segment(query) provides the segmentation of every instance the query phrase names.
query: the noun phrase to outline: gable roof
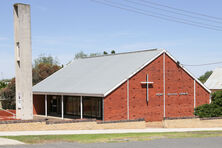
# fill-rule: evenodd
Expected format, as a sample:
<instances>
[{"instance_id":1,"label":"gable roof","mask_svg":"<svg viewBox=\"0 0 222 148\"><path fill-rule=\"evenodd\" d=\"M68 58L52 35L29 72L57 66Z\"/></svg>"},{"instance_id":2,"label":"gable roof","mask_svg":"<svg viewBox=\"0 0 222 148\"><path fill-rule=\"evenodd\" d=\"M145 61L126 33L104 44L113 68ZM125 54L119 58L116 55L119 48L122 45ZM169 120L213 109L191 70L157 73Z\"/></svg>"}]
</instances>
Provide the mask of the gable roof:
<instances>
[{"instance_id":1,"label":"gable roof","mask_svg":"<svg viewBox=\"0 0 222 148\"><path fill-rule=\"evenodd\" d=\"M169 56L176 62L178 61L164 50L160 49L153 49L151 50L147 50L132 52L121 53L112 55L106 55L94 57L79 59L75 60L70 64L58 71L39 83L33 86L33 94L51 94L87 96L99 96L103 97L106 96L139 71L154 60L163 53L165 53ZM205 86L187 70L181 66L187 73L209 92L211 91Z\"/></svg>"},{"instance_id":2,"label":"gable roof","mask_svg":"<svg viewBox=\"0 0 222 148\"><path fill-rule=\"evenodd\" d=\"M88 58L79 59L75 60L70 64L53 74L39 83L33 86L33 94L63 94L91 96L105 96L115 88L122 84L123 82L136 72L140 70L142 66L146 64L157 57L162 54L164 50L158 49L153 49L151 50L146 50L134 52L130 52L111 55L107 55Z\"/></svg>"},{"instance_id":3,"label":"gable roof","mask_svg":"<svg viewBox=\"0 0 222 148\"><path fill-rule=\"evenodd\" d=\"M210 89L222 89L222 68L216 68L205 83L206 86Z\"/></svg>"}]
</instances>

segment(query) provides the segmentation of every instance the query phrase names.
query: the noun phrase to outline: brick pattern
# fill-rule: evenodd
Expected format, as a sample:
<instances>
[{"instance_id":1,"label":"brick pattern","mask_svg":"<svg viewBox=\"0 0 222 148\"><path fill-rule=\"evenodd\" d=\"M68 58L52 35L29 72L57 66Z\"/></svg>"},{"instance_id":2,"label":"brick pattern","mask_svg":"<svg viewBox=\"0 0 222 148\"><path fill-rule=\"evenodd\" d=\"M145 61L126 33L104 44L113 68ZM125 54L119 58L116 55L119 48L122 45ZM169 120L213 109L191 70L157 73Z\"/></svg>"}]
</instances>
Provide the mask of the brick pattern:
<instances>
[{"instance_id":1,"label":"brick pattern","mask_svg":"<svg viewBox=\"0 0 222 148\"><path fill-rule=\"evenodd\" d=\"M168 56L166 54L166 82L165 80L166 88L166 117L180 117L189 116L187 117L193 116L194 108L194 79L190 76L180 67ZM167 95L170 93L175 93L178 95ZM187 95L180 95L180 93L187 93Z\"/></svg>"},{"instance_id":2,"label":"brick pattern","mask_svg":"<svg viewBox=\"0 0 222 148\"><path fill-rule=\"evenodd\" d=\"M206 91L205 90L200 84L196 82L196 106L199 106L204 104L208 104L210 101L210 97L208 92Z\"/></svg>"},{"instance_id":3,"label":"brick pattern","mask_svg":"<svg viewBox=\"0 0 222 148\"><path fill-rule=\"evenodd\" d=\"M163 55L161 55L148 65L132 77L130 78L129 83L129 114L130 120L133 120L143 118L147 121L159 121L163 120L164 115L163 111L164 107L163 100L163 95L158 96L157 93L162 94L163 92ZM194 79L188 74L180 67L167 55L165 57L165 73L165 82L166 98L165 102L166 106L166 117L193 117L194 107ZM106 97L104 99L104 121L117 120L123 120L127 118L127 107L126 82ZM200 84L196 83L196 105L198 106L204 104L209 103L209 99L210 95ZM149 86L149 103L146 102L146 86L140 84L142 81L146 81L146 77L147 73L149 76L149 80L155 83Z\"/></svg>"},{"instance_id":4,"label":"brick pattern","mask_svg":"<svg viewBox=\"0 0 222 148\"><path fill-rule=\"evenodd\" d=\"M127 86L126 82L119 87L108 95L104 100L104 119L105 121L114 120L126 120L127 118Z\"/></svg>"},{"instance_id":5,"label":"brick pattern","mask_svg":"<svg viewBox=\"0 0 222 148\"><path fill-rule=\"evenodd\" d=\"M33 95L33 114L36 115L36 114L43 115L45 114L45 96L43 95Z\"/></svg>"},{"instance_id":6,"label":"brick pattern","mask_svg":"<svg viewBox=\"0 0 222 148\"><path fill-rule=\"evenodd\" d=\"M130 99L130 103L129 101L130 107L130 119L134 119L143 118L147 121L153 121L153 120L157 121L162 120L163 114L163 96L156 96L156 93L163 93L163 57L161 56L155 60L135 75L129 80L130 94L129 92ZM146 76L148 73L149 81L151 81L155 83L151 85L149 85L149 101L147 104L146 98L146 94L147 88L146 90L146 85L143 85L140 83L146 81Z\"/></svg>"}]
</instances>

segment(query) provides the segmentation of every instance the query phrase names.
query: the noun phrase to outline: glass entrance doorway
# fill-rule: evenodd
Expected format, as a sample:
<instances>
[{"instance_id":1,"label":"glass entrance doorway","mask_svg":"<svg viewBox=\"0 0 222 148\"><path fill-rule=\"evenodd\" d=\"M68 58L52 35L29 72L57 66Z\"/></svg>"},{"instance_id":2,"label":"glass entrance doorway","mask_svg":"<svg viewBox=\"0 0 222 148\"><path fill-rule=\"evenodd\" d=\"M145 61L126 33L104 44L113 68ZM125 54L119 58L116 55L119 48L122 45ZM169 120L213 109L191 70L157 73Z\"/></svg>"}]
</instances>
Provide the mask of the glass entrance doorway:
<instances>
[{"instance_id":1,"label":"glass entrance doorway","mask_svg":"<svg viewBox=\"0 0 222 148\"><path fill-rule=\"evenodd\" d=\"M53 116L61 115L61 97L59 96L49 96L48 100L49 102L48 107L48 111L49 115L55 115Z\"/></svg>"}]
</instances>

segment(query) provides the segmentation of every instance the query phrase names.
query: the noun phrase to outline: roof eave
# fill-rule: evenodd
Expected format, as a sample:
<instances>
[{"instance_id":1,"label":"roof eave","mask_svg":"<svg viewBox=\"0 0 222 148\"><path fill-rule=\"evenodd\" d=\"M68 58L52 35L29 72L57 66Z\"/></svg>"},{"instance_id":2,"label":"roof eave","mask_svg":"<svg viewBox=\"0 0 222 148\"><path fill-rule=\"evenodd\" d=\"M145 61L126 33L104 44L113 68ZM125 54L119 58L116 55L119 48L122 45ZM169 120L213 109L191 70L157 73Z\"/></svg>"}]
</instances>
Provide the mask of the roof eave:
<instances>
[{"instance_id":1,"label":"roof eave","mask_svg":"<svg viewBox=\"0 0 222 148\"><path fill-rule=\"evenodd\" d=\"M104 94L100 94L86 93L74 93L60 92L47 92L33 91L33 95L56 95L71 96L85 96L100 97L104 97Z\"/></svg>"}]
</instances>

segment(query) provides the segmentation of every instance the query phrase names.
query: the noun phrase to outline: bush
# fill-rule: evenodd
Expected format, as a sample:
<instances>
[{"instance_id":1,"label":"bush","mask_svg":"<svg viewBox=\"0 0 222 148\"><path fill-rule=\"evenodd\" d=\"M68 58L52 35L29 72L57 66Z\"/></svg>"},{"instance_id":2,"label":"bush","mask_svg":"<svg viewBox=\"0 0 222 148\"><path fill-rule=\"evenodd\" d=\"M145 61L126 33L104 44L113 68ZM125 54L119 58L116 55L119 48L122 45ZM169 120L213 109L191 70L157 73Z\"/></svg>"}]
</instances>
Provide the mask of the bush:
<instances>
[{"instance_id":1,"label":"bush","mask_svg":"<svg viewBox=\"0 0 222 148\"><path fill-rule=\"evenodd\" d=\"M196 107L194 113L195 115L201 117L199 118L210 117L221 117L222 115L222 91L218 91L212 94L212 100L211 104L206 104Z\"/></svg>"}]
</instances>

